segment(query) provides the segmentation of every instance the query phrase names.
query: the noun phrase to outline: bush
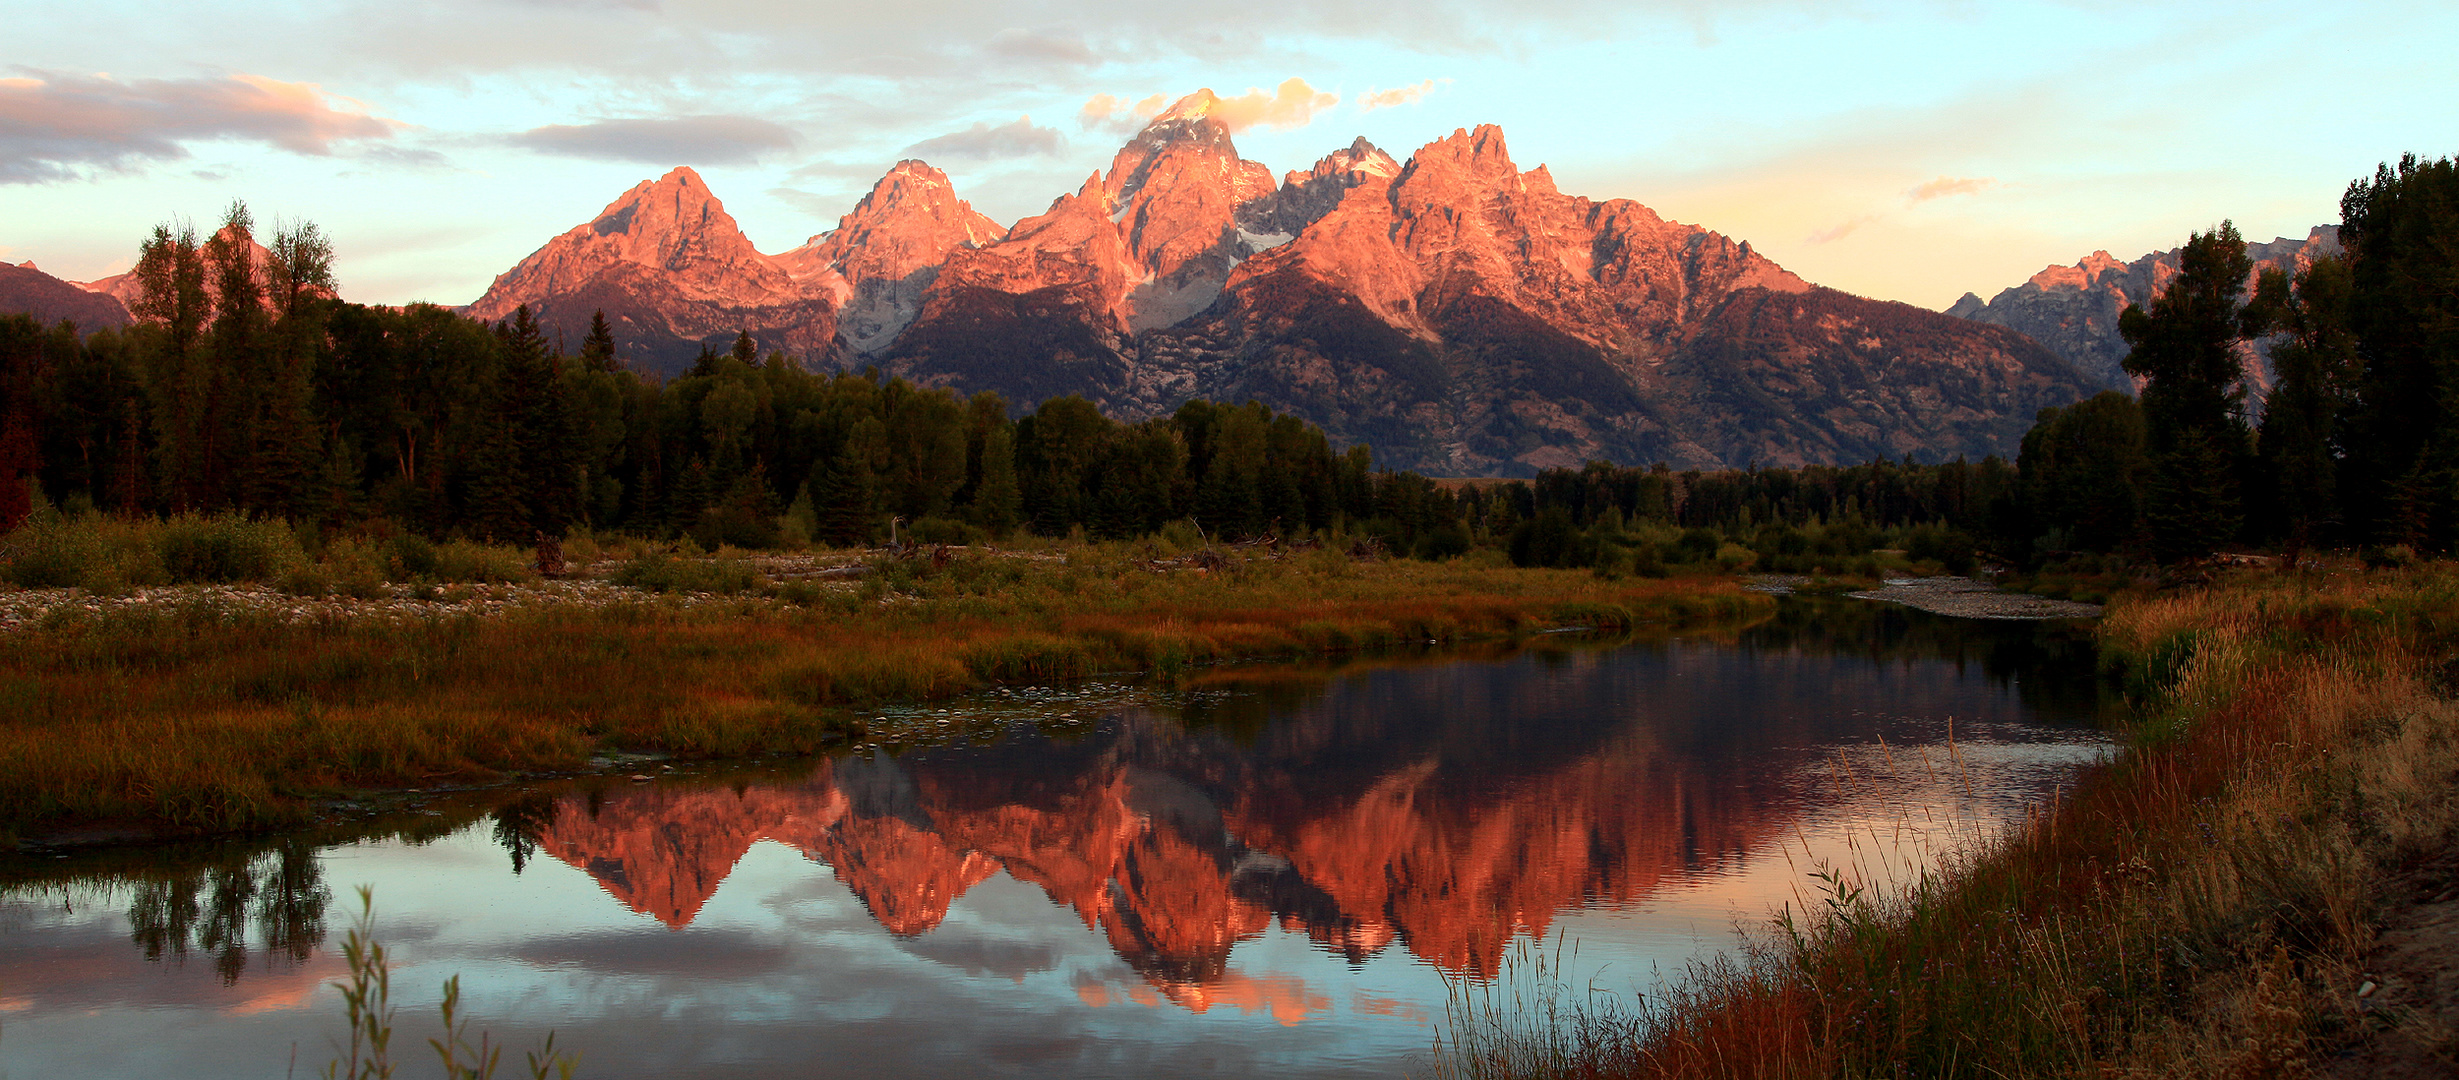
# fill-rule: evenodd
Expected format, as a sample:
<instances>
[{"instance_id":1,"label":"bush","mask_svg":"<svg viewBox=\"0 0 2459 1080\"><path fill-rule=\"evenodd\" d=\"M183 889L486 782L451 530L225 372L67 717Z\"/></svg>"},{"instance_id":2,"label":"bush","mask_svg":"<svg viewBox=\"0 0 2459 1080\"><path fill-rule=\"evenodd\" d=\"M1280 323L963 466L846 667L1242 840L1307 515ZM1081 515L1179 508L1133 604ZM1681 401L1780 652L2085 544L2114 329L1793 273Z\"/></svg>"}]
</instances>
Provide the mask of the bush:
<instances>
[{"instance_id":1,"label":"bush","mask_svg":"<svg viewBox=\"0 0 2459 1080\"><path fill-rule=\"evenodd\" d=\"M1548 507L1535 518L1516 527L1509 540L1509 552L1514 565L1524 567L1569 567L1587 565L1594 558L1585 548L1584 540L1575 527L1568 512L1558 507Z\"/></svg>"},{"instance_id":2,"label":"bush","mask_svg":"<svg viewBox=\"0 0 2459 1080\"><path fill-rule=\"evenodd\" d=\"M441 581L477 583L516 583L533 580L529 554L517 549L491 546L457 539L434 550L432 576Z\"/></svg>"},{"instance_id":3,"label":"bush","mask_svg":"<svg viewBox=\"0 0 2459 1080\"><path fill-rule=\"evenodd\" d=\"M1674 559L1679 562L1689 564L1707 563L1715 559L1724 542L1720 534L1705 528L1693 527L1682 532L1675 544Z\"/></svg>"},{"instance_id":4,"label":"bush","mask_svg":"<svg viewBox=\"0 0 2459 1080\"><path fill-rule=\"evenodd\" d=\"M1414 557L1429 561L1439 561L1453 558L1466 553L1471 548L1471 538L1465 530L1454 524L1443 524L1429 531L1419 540Z\"/></svg>"},{"instance_id":5,"label":"bush","mask_svg":"<svg viewBox=\"0 0 2459 1080\"><path fill-rule=\"evenodd\" d=\"M281 522L251 520L231 513L209 517L182 515L162 523L158 548L166 576L175 583L203 582L216 583L269 580L306 560L293 531Z\"/></svg>"},{"instance_id":6,"label":"bush","mask_svg":"<svg viewBox=\"0 0 2459 1080\"><path fill-rule=\"evenodd\" d=\"M761 576L747 564L738 559L721 557L713 559L678 559L663 552L651 550L638 554L616 570L611 579L617 585L661 593L688 592L734 595L759 590L764 582Z\"/></svg>"},{"instance_id":7,"label":"bush","mask_svg":"<svg viewBox=\"0 0 2459 1080\"><path fill-rule=\"evenodd\" d=\"M386 561L388 576L395 581L410 581L421 578L432 578L437 574L439 565L439 552L436 545L422 537L404 532L389 541Z\"/></svg>"},{"instance_id":8,"label":"bush","mask_svg":"<svg viewBox=\"0 0 2459 1080\"><path fill-rule=\"evenodd\" d=\"M0 579L27 588L82 588L107 595L128 588L163 584L168 581L148 523L131 522L96 514L67 517L49 515L31 521L0 540Z\"/></svg>"}]
</instances>

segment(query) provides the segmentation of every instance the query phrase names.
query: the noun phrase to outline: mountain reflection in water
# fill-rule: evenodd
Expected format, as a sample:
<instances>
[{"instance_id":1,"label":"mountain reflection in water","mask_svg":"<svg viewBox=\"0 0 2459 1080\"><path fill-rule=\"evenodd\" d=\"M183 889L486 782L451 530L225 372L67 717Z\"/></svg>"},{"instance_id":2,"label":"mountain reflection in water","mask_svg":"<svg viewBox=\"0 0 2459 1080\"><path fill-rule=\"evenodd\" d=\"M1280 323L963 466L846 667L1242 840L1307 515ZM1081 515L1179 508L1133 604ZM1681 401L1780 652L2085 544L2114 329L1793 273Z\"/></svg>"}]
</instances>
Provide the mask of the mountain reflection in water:
<instances>
[{"instance_id":1,"label":"mountain reflection in water","mask_svg":"<svg viewBox=\"0 0 2459 1080\"><path fill-rule=\"evenodd\" d=\"M1275 924L1357 962L1394 945L1455 974L1492 975L1515 935L1544 935L1558 911L1644 899L1663 882L1735 860L1795 825L1802 812L1835 793L1802 789L1795 774L1839 743L1884 736L1915 743L1950 715L1969 738L2039 725L2043 704L1935 677L1940 660L1990 671L1984 687L2027 686L2064 657L2052 632L2031 628L1984 634L1861 604L1866 623L1846 631L1798 616L1754 628L1736 648L1692 643L1536 651L1492 662L1217 678L1167 708L1125 709L1084 738L1015 737L995 747L833 759L799 783L720 787L677 784L600 790L528 806L518 842L585 872L627 908L684 927L756 842L777 841L828 867L890 934L928 935L966 891L1001 871L1067 907L1166 998L1199 1008L1226 973L1233 946ZM1839 668L1837 651L1871 661Z\"/></svg>"},{"instance_id":2,"label":"mountain reflection in water","mask_svg":"<svg viewBox=\"0 0 2459 1080\"><path fill-rule=\"evenodd\" d=\"M1492 976L1517 941L1559 930L1639 982L1791 898L1806 859L1837 854L1835 837L1929 813L1980 823L2012 820L2105 746L2088 636L2076 627L1941 619L1876 603L1788 601L1773 618L1739 632L1618 642L1562 640L1316 667L1219 670L1177 687L1015 693L926 714L974 717L943 745L638 783L607 777L445 799L365 827L253 840L0 863L0 1073L78 1073L107 1049L131 1076L176 1060L195 1075L267 1075L266 1047L295 1042L311 1067L336 1005L335 895L372 879L403 989L457 973L500 1035L533 1044L550 1026L587 1051L589 1075L1152 1075L1207 1061L1215 1075L1387 1075L1425 1044L1424 1023L1442 1014L1444 976ZM1033 723L1036 713L1074 712L1075 723Z\"/></svg>"}]
</instances>

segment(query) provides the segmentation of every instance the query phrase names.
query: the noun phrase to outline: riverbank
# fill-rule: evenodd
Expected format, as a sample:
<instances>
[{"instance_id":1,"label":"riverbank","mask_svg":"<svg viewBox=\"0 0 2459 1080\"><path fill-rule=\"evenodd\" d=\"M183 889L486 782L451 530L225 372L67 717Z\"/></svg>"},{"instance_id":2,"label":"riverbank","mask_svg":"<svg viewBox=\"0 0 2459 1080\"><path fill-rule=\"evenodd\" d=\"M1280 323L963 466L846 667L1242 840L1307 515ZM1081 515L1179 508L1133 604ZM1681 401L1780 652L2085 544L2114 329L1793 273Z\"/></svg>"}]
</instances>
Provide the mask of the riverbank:
<instances>
[{"instance_id":1,"label":"riverbank","mask_svg":"<svg viewBox=\"0 0 2459 1080\"><path fill-rule=\"evenodd\" d=\"M2446 565L2394 571L2226 574L2207 588L2115 597L2098 630L2105 670L2136 702L2138 719L2122 757L2021 829L1898 895L1870 895L1847 866L1810 879L1815 890L1733 959L1702 963L1676 988L1642 1001L1578 998L1551 1023L1512 1033L1464 1012L1441 1071L1458 1076L2150 1076L2447 1075L2459 1047L2459 1001L2444 960L2459 953L2450 868L2459 850L2459 666L2459 570Z\"/></svg>"},{"instance_id":2,"label":"riverbank","mask_svg":"<svg viewBox=\"0 0 2459 1080\"><path fill-rule=\"evenodd\" d=\"M1435 563L1380 559L1370 551L1213 548L1169 554L1142 545L1060 544L1029 551L957 551L789 568L641 554L572 580L365 586L350 592L276 583L168 586L111 592L33 590L0 596L0 609L18 613L0 651L0 832L34 838L73 828L130 838L299 824L316 801L355 789L483 782L520 772L581 769L608 751L709 758L809 752L871 735L870 710L887 703L937 700L1000 683L1052 682L1117 671L1175 675L1195 665L1522 636L1559 628L1731 621L1770 611L1774 602L1716 578L1605 580L1585 571L1529 570L1470 560Z\"/></svg>"}]
</instances>

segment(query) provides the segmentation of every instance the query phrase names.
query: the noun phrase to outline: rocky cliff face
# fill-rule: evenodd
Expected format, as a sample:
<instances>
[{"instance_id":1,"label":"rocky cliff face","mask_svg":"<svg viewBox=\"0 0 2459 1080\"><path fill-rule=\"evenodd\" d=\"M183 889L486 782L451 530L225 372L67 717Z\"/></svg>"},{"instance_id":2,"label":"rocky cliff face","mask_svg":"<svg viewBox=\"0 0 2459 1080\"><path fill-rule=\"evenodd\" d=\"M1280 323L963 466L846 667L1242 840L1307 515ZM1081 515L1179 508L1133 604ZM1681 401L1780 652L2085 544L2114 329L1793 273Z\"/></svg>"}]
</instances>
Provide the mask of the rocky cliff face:
<instances>
[{"instance_id":1,"label":"rocky cliff face","mask_svg":"<svg viewBox=\"0 0 2459 1080\"><path fill-rule=\"evenodd\" d=\"M80 332L127 326L132 318L118 297L88 289L40 271L31 261L14 265L0 264L0 314L27 314L46 327L66 319L75 323Z\"/></svg>"},{"instance_id":2,"label":"rocky cliff face","mask_svg":"<svg viewBox=\"0 0 2459 1080\"><path fill-rule=\"evenodd\" d=\"M1560 193L1546 169L1518 170L1498 128L1479 127L1423 147L1394 178L1366 177L1293 240L1240 265L1213 311L1148 341L1143 355L1157 377L1129 392L1142 408L1157 408L1178 372L1219 398L1261 400L1373 445L1381 461L1439 473L1512 475L1599 458L1703 467L2006 453L2039 406L2073 400L2086 386L2068 367L2016 335L1984 333L1927 312L1815 288L1742 244L1697 227L1670 222L1628 199L1599 202Z\"/></svg>"},{"instance_id":3,"label":"rocky cliff face","mask_svg":"<svg viewBox=\"0 0 2459 1080\"><path fill-rule=\"evenodd\" d=\"M2005 289L1986 302L1969 292L1947 311L1949 315L2014 329L2043 344L2102 386L2133 392L2138 386L2121 365L2129 350L2118 329L2119 314L2130 305L2148 305L2162 293L2179 269L2180 249L2170 249L2122 262L2099 250L2072 266L2049 266L2022 284ZM2247 245L2257 273L2275 266L2293 276L2316 258L2341 252L2335 225L2312 228L2305 239L2278 238L2271 242ZM2257 386L2269 386L2267 350L2249 351L2249 370Z\"/></svg>"},{"instance_id":4,"label":"rocky cliff face","mask_svg":"<svg viewBox=\"0 0 2459 1080\"><path fill-rule=\"evenodd\" d=\"M606 313L625 359L650 370L671 371L689 362L705 344L722 352L739 332L749 331L765 350L781 349L810 360L831 360L838 350L835 290L827 279L797 278L757 251L694 170L678 167L656 180L641 183L610 204L595 219L556 238L498 278L469 312L480 319L500 320L524 304L573 349L597 310Z\"/></svg>"},{"instance_id":5,"label":"rocky cliff face","mask_svg":"<svg viewBox=\"0 0 2459 1080\"><path fill-rule=\"evenodd\" d=\"M811 282L838 305L840 330L847 348L865 357L886 350L918 312L923 294L955 252L979 247L1002 238L1006 231L956 196L947 174L919 160L904 160L891 169L835 228L774 259L795 280Z\"/></svg>"},{"instance_id":6,"label":"rocky cliff face","mask_svg":"<svg viewBox=\"0 0 2459 1080\"><path fill-rule=\"evenodd\" d=\"M524 301L571 341L602 306L630 356L669 372L707 343L722 349L739 328L818 367L870 361L922 383L1001 393L1014 408L1077 393L1129 418L1165 414L1190 397L1260 401L1373 447L1381 464L1452 474L1519 475L1594 458L1708 467L2009 453L2037 408L2080 398L2094 383L2019 333L1816 288L1737 241L1624 201L1564 195L1543 166L1521 171L1494 126L1456 132L1400 162L1362 139L1279 181L1240 155L1209 91L1166 109L1077 190L1003 232L956 197L944 174L920 162L900 162L834 230L773 259L756 253L689 169L640 186L501 277L473 313L498 319Z\"/></svg>"}]
</instances>

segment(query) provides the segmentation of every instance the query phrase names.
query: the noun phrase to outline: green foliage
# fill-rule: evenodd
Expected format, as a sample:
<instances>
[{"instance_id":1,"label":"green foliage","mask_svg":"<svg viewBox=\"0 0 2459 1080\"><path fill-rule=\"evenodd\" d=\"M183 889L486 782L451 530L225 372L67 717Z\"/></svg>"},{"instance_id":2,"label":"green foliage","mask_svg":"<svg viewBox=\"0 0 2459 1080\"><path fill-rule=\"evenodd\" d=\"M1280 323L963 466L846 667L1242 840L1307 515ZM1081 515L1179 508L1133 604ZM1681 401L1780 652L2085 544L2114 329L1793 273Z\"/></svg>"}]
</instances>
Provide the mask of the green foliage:
<instances>
[{"instance_id":1,"label":"green foliage","mask_svg":"<svg viewBox=\"0 0 2459 1080\"><path fill-rule=\"evenodd\" d=\"M2216 231L2194 234L2181 251L2179 272L2147 311L2130 306L2122 315L2121 330L2132 349L2124 361L2127 372L2145 379L2141 396L2150 469L2144 489L2143 525L2156 555L2172 560L2205 555L2234 537L2242 523L2239 478L2250 443L2242 411L2240 342L2262 329L2261 309L2240 310L2252 263L2232 222L2224 222Z\"/></svg>"},{"instance_id":2,"label":"green foliage","mask_svg":"<svg viewBox=\"0 0 2459 1080\"><path fill-rule=\"evenodd\" d=\"M294 533L283 523L224 514L207 517L183 515L165 522L156 543L167 578L174 583L202 582L219 583L266 580L304 559Z\"/></svg>"},{"instance_id":3,"label":"green foliage","mask_svg":"<svg viewBox=\"0 0 2459 1080\"><path fill-rule=\"evenodd\" d=\"M2412 154L2350 185L2343 198L2341 237L2351 254L2348 315L2362 372L2355 392L2357 419L2347 446L2347 476L2358 481L2348 496L2352 516L2375 541L2448 551L2459 538L2459 160L2422 160Z\"/></svg>"},{"instance_id":4,"label":"green foliage","mask_svg":"<svg viewBox=\"0 0 2459 1080\"><path fill-rule=\"evenodd\" d=\"M759 591L766 580L748 564L737 558L693 559L676 558L663 551L651 550L640 553L617 569L611 579L615 584L661 593L704 593L734 595Z\"/></svg>"},{"instance_id":5,"label":"green foliage","mask_svg":"<svg viewBox=\"0 0 2459 1080\"><path fill-rule=\"evenodd\" d=\"M529 554L522 549L488 545L466 540L456 540L434 548L433 568L429 573L436 581L482 584L521 583L536 580Z\"/></svg>"}]
</instances>

